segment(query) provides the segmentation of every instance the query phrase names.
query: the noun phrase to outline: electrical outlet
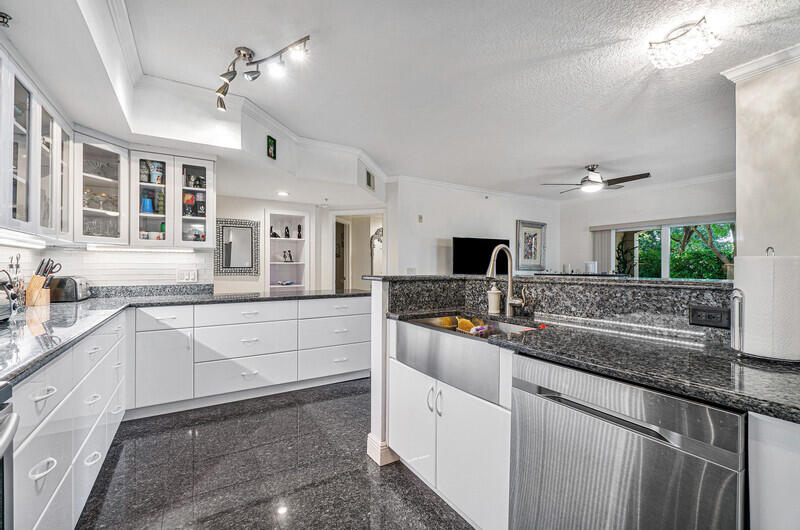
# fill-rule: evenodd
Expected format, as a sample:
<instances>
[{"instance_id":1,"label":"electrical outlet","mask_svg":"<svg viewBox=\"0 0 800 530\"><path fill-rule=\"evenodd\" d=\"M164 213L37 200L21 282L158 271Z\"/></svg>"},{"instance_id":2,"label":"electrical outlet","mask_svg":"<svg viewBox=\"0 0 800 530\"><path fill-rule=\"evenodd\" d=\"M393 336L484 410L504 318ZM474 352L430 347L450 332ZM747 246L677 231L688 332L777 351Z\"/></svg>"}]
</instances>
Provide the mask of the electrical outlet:
<instances>
[{"instance_id":1,"label":"electrical outlet","mask_svg":"<svg viewBox=\"0 0 800 530\"><path fill-rule=\"evenodd\" d=\"M176 273L176 279L177 283L197 283L198 279L198 270L195 268L191 269L178 269Z\"/></svg>"},{"instance_id":2,"label":"electrical outlet","mask_svg":"<svg viewBox=\"0 0 800 530\"><path fill-rule=\"evenodd\" d=\"M689 324L694 325L719 328L730 329L731 323L730 308L725 308L702 306L689 306Z\"/></svg>"}]
</instances>

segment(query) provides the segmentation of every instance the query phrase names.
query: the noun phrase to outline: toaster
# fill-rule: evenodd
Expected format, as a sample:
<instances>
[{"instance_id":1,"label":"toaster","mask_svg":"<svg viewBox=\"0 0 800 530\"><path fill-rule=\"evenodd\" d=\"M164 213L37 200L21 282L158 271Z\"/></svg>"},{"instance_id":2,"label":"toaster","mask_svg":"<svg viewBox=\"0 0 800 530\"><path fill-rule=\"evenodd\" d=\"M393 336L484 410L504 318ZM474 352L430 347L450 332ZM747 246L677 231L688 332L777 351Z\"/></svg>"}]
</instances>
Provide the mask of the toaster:
<instances>
[{"instance_id":1,"label":"toaster","mask_svg":"<svg viewBox=\"0 0 800 530\"><path fill-rule=\"evenodd\" d=\"M6 321L12 316L13 312L13 306L14 302L11 298L10 291L5 288L0 286L0 322Z\"/></svg>"},{"instance_id":2,"label":"toaster","mask_svg":"<svg viewBox=\"0 0 800 530\"><path fill-rule=\"evenodd\" d=\"M90 295L90 291L88 282L85 278L77 276L62 276L53 278L50 285L50 302L75 302L87 299Z\"/></svg>"}]
</instances>

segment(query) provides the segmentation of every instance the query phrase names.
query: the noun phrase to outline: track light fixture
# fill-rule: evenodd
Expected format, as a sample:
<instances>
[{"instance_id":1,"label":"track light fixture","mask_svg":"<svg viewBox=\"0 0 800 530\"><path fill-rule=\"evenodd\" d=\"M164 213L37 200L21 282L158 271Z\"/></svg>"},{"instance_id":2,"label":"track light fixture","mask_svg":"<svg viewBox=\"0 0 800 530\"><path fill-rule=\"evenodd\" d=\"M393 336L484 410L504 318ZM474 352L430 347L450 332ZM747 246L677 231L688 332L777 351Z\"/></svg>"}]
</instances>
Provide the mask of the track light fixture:
<instances>
[{"instance_id":1,"label":"track light fixture","mask_svg":"<svg viewBox=\"0 0 800 530\"><path fill-rule=\"evenodd\" d=\"M254 51L246 47L237 47L234 52L234 58L229 64L225 72L219 75L224 84L216 91L217 99L217 109L222 111L226 110L223 98L227 95L230 83L234 80L237 74L236 63L239 59L247 66L255 66L254 70L244 72L242 77L251 82L261 77L260 64L267 63L267 69L271 77L277 79L285 77L287 69L283 57L285 53L291 59L297 62L304 61L308 55L308 43L311 37L307 35L293 42L269 56L261 59L255 59Z\"/></svg>"}]
</instances>

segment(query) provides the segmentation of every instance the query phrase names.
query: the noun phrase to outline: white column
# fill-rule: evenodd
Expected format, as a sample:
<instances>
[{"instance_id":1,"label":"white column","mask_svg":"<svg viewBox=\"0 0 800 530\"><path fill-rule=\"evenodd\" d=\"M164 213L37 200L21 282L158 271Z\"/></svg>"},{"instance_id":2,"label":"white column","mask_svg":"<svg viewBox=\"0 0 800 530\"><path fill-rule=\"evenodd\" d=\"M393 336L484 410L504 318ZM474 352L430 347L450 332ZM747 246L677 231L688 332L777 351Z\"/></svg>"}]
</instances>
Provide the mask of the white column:
<instances>
[{"instance_id":1,"label":"white column","mask_svg":"<svg viewBox=\"0 0 800 530\"><path fill-rule=\"evenodd\" d=\"M661 226L661 279L668 279L670 274L670 248L671 244L670 233L670 227L666 226Z\"/></svg>"}]
</instances>

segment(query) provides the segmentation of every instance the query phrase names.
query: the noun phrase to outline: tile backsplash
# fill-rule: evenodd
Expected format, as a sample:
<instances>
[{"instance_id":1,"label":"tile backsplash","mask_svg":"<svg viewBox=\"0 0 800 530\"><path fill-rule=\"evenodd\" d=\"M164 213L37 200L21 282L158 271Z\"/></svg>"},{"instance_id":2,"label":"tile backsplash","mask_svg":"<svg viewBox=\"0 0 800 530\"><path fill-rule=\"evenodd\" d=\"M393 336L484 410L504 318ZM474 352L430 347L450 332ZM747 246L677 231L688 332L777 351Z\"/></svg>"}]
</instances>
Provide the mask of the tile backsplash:
<instances>
[{"instance_id":1,"label":"tile backsplash","mask_svg":"<svg viewBox=\"0 0 800 530\"><path fill-rule=\"evenodd\" d=\"M12 247L0 246L0 268L7 268L9 256L20 254L21 271L26 278L30 277L38 263L45 255L61 263L63 267L60 275L79 275L87 278L92 286L120 286L177 284L176 276L179 269L197 269L197 284L213 284L213 251L177 252L117 251L90 251L79 249L50 248L42 250L20 249Z\"/></svg>"}]
</instances>

